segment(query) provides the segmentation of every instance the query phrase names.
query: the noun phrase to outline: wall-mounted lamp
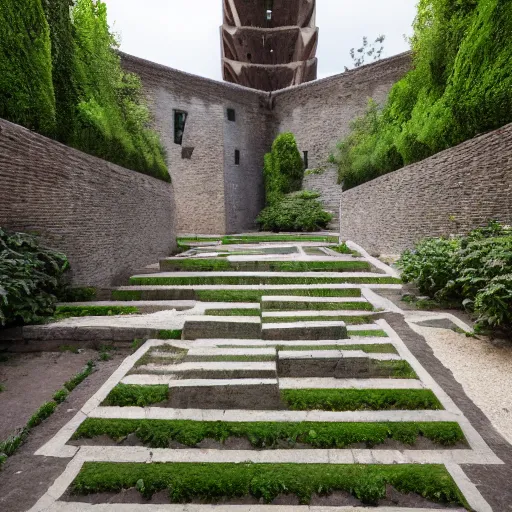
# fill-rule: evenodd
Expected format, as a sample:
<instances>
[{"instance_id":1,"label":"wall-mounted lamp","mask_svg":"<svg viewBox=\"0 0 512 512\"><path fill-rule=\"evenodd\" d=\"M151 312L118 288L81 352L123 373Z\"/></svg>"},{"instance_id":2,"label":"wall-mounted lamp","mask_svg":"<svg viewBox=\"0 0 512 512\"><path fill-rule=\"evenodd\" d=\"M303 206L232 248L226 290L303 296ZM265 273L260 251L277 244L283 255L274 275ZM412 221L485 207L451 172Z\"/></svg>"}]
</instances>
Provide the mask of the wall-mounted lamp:
<instances>
[{"instance_id":1,"label":"wall-mounted lamp","mask_svg":"<svg viewBox=\"0 0 512 512\"><path fill-rule=\"evenodd\" d=\"M267 19L269 21L273 20L272 19L272 9L271 11L270 9L266 11Z\"/></svg>"}]
</instances>

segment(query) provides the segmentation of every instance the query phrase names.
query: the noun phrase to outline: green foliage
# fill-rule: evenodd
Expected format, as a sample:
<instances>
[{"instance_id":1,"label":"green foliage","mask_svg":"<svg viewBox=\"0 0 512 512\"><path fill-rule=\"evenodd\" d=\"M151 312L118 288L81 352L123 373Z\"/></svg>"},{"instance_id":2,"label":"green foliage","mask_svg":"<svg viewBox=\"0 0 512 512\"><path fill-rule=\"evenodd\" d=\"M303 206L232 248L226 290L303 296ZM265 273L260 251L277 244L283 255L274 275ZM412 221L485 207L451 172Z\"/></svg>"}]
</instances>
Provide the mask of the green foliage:
<instances>
[{"instance_id":1,"label":"green foliage","mask_svg":"<svg viewBox=\"0 0 512 512\"><path fill-rule=\"evenodd\" d=\"M398 262L403 272L402 276L405 282L413 282L419 287L420 291L442 302L457 302L474 312L477 318L477 328L482 329L490 328L500 330L512 336L512 248L512 229L493 222L485 228L474 230L466 236L449 241L442 239L428 239L418 244L414 251L406 251Z\"/></svg>"},{"instance_id":2,"label":"green foliage","mask_svg":"<svg viewBox=\"0 0 512 512\"><path fill-rule=\"evenodd\" d=\"M326 229L333 216L325 211L321 203L315 199L302 197L299 195L292 195L290 196L281 196L264 209L260 213L256 220L261 230L277 232L284 231L314 232Z\"/></svg>"},{"instance_id":3,"label":"green foliage","mask_svg":"<svg viewBox=\"0 0 512 512\"><path fill-rule=\"evenodd\" d=\"M338 238L333 236L305 235L292 235L283 234L279 235L269 235L233 236L222 237L222 245L247 244L251 244L275 242L275 243L282 242L319 242L332 243L337 242Z\"/></svg>"},{"instance_id":4,"label":"green foliage","mask_svg":"<svg viewBox=\"0 0 512 512\"><path fill-rule=\"evenodd\" d=\"M24 323L35 323L43 321L45 317L51 316L54 312L58 296L62 291L65 285L64 276L69 266L65 255L40 246L37 236L21 233L7 233L0 228L0 325L18 325Z\"/></svg>"},{"instance_id":5,"label":"green foliage","mask_svg":"<svg viewBox=\"0 0 512 512\"><path fill-rule=\"evenodd\" d=\"M93 287L72 287L66 289L61 297L61 302L86 302L95 300L97 295L97 290Z\"/></svg>"},{"instance_id":6,"label":"green foliage","mask_svg":"<svg viewBox=\"0 0 512 512\"><path fill-rule=\"evenodd\" d=\"M248 309L245 308L241 309L206 309L204 314L208 316L260 316L261 312L259 309Z\"/></svg>"},{"instance_id":7,"label":"green foliage","mask_svg":"<svg viewBox=\"0 0 512 512\"><path fill-rule=\"evenodd\" d=\"M291 317L293 316L275 317L263 317L262 321L265 323L289 323L300 322L329 321L342 321L349 325L359 325L372 323L370 317L366 316L341 315L331 316L315 316L299 316Z\"/></svg>"},{"instance_id":8,"label":"green foliage","mask_svg":"<svg viewBox=\"0 0 512 512\"><path fill-rule=\"evenodd\" d=\"M55 316L56 319L61 319L73 317L94 316L104 316L123 315L136 314L140 313L140 308L128 306L57 306Z\"/></svg>"},{"instance_id":9,"label":"green foliage","mask_svg":"<svg viewBox=\"0 0 512 512\"><path fill-rule=\"evenodd\" d=\"M386 486L390 485L405 494L416 493L435 502L458 504L470 508L454 481L443 465L416 465L406 464L384 465L337 465L335 471L330 464L313 464L193 463L164 463L160 464L85 462L80 472L71 485L73 494L86 494L106 492L118 492L124 489L138 488L148 500L156 492L168 489L171 503L188 503L193 502L214 503L223 498L230 499L250 496L269 504L281 494L296 495L302 505L309 503L314 494L328 495L337 491L345 491L369 505L377 505L379 500L386 497Z\"/></svg>"},{"instance_id":10,"label":"green foliage","mask_svg":"<svg viewBox=\"0 0 512 512\"><path fill-rule=\"evenodd\" d=\"M169 387L166 385L145 386L141 385L128 385L120 383L112 390L104 401L104 405L111 406L118 406L122 407L133 406L143 407L154 404L166 401L169 397Z\"/></svg>"},{"instance_id":11,"label":"green foliage","mask_svg":"<svg viewBox=\"0 0 512 512\"><path fill-rule=\"evenodd\" d=\"M310 345L312 346L304 345L290 346L288 345L278 346L278 350L291 351L331 350L354 351L362 351L366 353L377 353L381 354L383 353L398 354L395 346L389 343L390 344L365 344L343 345Z\"/></svg>"},{"instance_id":12,"label":"green foliage","mask_svg":"<svg viewBox=\"0 0 512 512\"><path fill-rule=\"evenodd\" d=\"M58 404L54 401L50 401L42 405L39 409L28 421L27 426L30 429L40 424L46 419L53 414L54 411Z\"/></svg>"},{"instance_id":13,"label":"green foliage","mask_svg":"<svg viewBox=\"0 0 512 512\"><path fill-rule=\"evenodd\" d=\"M60 389L54 394L53 399L57 404L59 404L65 401L67 398L69 394L68 390L66 389Z\"/></svg>"},{"instance_id":14,"label":"green foliage","mask_svg":"<svg viewBox=\"0 0 512 512\"><path fill-rule=\"evenodd\" d=\"M338 165L340 182L350 188L417 161L462 142L480 133L494 129L512 121L512 62L510 58L512 47L512 3L500 0L420 0L412 41L414 56L414 68L392 88L386 105L381 109L371 100L365 115L354 121L350 135L341 142L331 160Z\"/></svg>"},{"instance_id":15,"label":"green foliage","mask_svg":"<svg viewBox=\"0 0 512 512\"><path fill-rule=\"evenodd\" d=\"M0 12L0 117L22 125L46 135L53 135L56 123L55 102L52 80L52 67L50 33L40 0L27 0L22 3L16 0L2 0Z\"/></svg>"},{"instance_id":16,"label":"green foliage","mask_svg":"<svg viewBox=\"0 0 512 512\"><path fill-rule=\"evenodd\" d=\"M156 337L157 339L172 340L180 340L182 337L182 330L160 330L157 335Z\"/></svg>"},{"instance_id":17,"label":"green foliage","mask_svg":"<svg viewBox=\"0 0 512 512\"><path fill-rule=\"evenodd\" d=\"M108 27L106 4L100 0L27 0L22 6L14 0L5 0L0 11L0 37L2 44L0 51L0 116L46 135L52 136L64 143L127 168L150 175L165 181L170 181L165 160L165 152L157 134L150 129L150 114L143 97L140 79L136 75L123 72L117 51L118 43Z\"/></svg>"},{"instance_id":18,"label":"green foliage","mask_svg":"<svg viewBox=\"0 0 512 512\"><path fill-rule=\"evenodd\" d=\"M283 195L300 190L304 175L304 165L293 134L291 133L282 133L275 138L272 147L271 152L265 155L264 162L264 174L267 205L272 205L276 203L281 199Z\"/></svg>"},{"instance_id":19,"label":"green foliage","mask_svg":"<svg viewBox=\"0 0 512 512\"><path fill-rule=\"evenodd\" d=\"M318 310L323 311L354 310L359 310L374 311L374 306L368 302L305 302L301 301L299 302L289 301L285 298L281 301L272 301L264 302L263 309L269 311L274 311L278 310L285 311L297 311Z\"/></svg>"},{"instance_id":20,"label":"green foliage","mask_svg":"<svg viewBox=\"0 0 512 512\"><path fill-rule=\"evenodd\" d=\"M291 449L298 443L321 449L337 448L342 449L357 443L363 443L369 448L385 443L389 438L408 445L414 445L421 436L443 446L452 446L465 441L464 435L458 423L433 422L429 423L338 423L306 422L300 423L278 422L216 422L181 420L133 420L88 418L79 427L72 439L93 438L106 435L118 443L134 432L143 444L155 448L168 448L172 441L194 448L205 439L214 439L223 443L231 437L248 439L254 449L268 449L281 448L280 443L286 442Z\"/></svg>"},{"instance_id":21,"label":"green foliage","mask_svg":"<svg viewBox=\"0 0 512 512\"><path fill-rule=\"evenodd\" d=\"M381 330L352 330L349 328L348 330L349 338L360 337L388 337L387 333L385 331Z\"/></svg>"},{"instance_id":22,"label":"green foliage","mask_svg":"<svg viewBox=\"0 0 512 512\"><path fill-rule=\"evenodd\" d=\"M431 390L424 390L378 389L380 390L354 389L335 390L331 389L302 389L298 390L282 390L280 394L291 410L318 410L341 411L376 410L437 410L444 408Z\"/></svg>"},{"instance_id":23,"label":"green foliage","mask_svg":"<svg viewBox=\"0 0 512 512\"><path fill-rule=\"evenodd\" d=\"M94 370L95 365L93 361L89 361L83 370L77 374L71 379L64 383L64 388L69 392L73 391L77 386L91 374Z\"/></svg>"}]
</instances>

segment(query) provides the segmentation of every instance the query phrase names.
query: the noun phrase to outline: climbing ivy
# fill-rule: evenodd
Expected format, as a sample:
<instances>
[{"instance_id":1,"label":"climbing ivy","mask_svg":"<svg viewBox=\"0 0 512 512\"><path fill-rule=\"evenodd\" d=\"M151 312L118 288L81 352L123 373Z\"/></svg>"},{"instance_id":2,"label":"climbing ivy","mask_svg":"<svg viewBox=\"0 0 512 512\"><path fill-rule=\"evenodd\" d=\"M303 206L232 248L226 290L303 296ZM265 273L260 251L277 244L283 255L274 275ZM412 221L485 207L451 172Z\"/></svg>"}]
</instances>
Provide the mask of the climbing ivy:
<instances>
[{"instance_id":1,"label":"climbing ivy","mask_svg":"<svg viewBox=\"0 0 512 512\"><path fill-rule=\"evenodd\" d=\"M50 34L40 0L2 0L0 8L0 118L4 118L46 135L53 135L55 128L55 103L52 79L52 68Z\"/></svg>"},{"instance_id":2,"label":"climbing ivy","mask_svg":"<svg viewBox=\"0 0 512 512\"><path fill-rule=\"evenodd\" d=\"M512 121L512 7L511 0L420 0L412 40L414 58L413 69L392 88L387 102L382 109L371 100L365 115L354 121L350 135L341 141L330 159L338 165L340 180L347 189L456 145L480 133L497 128Z\"/></svg>"}]
</instances>

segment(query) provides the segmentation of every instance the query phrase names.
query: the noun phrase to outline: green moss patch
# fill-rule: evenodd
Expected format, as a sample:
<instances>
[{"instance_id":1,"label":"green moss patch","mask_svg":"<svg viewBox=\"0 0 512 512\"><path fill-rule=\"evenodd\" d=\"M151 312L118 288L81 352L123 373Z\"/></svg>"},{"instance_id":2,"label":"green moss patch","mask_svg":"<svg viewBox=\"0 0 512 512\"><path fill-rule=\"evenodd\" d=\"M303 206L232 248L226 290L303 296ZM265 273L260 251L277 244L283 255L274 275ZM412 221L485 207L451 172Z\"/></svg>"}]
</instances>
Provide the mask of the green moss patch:
<instances>
[{"instance_id":1,"label":"green moss patch","mask_svg":"<svg viewBox=\"0 0 512 512\"><path fill-rule=\"evenodd\" d=\"M318 410L341 411L376 410L440 410L444 408L431 390L423 390L381 389L377 390L365 389L302 389L298 390L281 390L281 397L291 410Z\"/></svg>"},{"instance_id":2,"label":"green moss patch","mask_svg":"<svg viewBox=\"0 0 512 512\"><path fill-rule=\"evenodd\" d=\"M111 391L103 403L103 405L110 406L117 406L121 407L134 406L143 407L163 402L168 400L170 394L168 385L156 385L152 386L136 385L128 385L120 383Z\"/></svg>"},{"instance_id":3,"label":"green moss patch","mask_svg":"<svg viewBox=\"0 0 512 512\"><path fill-rule=\"evenodd\" d=\"M406 464L380 465L278 464L226 463L222 464L206 463L155 463L151 464L135 463L86 462L70 487L73 493L82 495L104 492L118 492L124 489L136 488L147 498L159 491L168 489L171 503L188 503L198 500L212 504L223 498L238 498L250 495L269 504L282 493L298 496L300 504L308 504L315 493L328 495L336 491L347 491L367 505L377 505L380 499L386 498L386 485L390 485L405 494L414 492L432 501L457 504L469 508L462 494L443 465L410 465Z\"/></svg>"},{"instance_id":4,"label":"green moss patch","mask_svg":"<svg viewBox=\"0 0 512 512\"><path fill-rule=\"evenodd\" d=\"M138 301L142 300L142 291L134 290L113 290L111 295L113 300L122 301Z\"/></svg>"},{"instance_id":5,"label":"green moss patch","mask_svg":"<svg viewBox=\"0 0 512 512\"><path fill-rule=\"evenodd\" d=\"M342 321L349 325L360 325L372 323L371 317L348 315L337 315L335 316L307 316L285 317L263 317L262 320L265 323L282 323L305 322L326 321L324 322L335 321Z\"/></svg>"},{"instance_id":6,"label":"green moss patch","mask_svg":"<svg viewBox=\"0 0 512 512\"><path fill-rule=\"evenodd\" d=\"M288 301L284 300L279 302L275 301L263 302L263 310L274 311L303 311L307 310L320 311L335 311L350 310L373 311L374 309L371 303L367 302L306 302Z\"/></svg>"},{"instance_id":7,"label":"green moss patch","mask_svg":"<svg viewBox=\"0 0 512 512\"><path fill-rule=\"evenodd\" d=\"M329 350L358 351L362 351L366 353L385 353L396 354L398 353L394 345L390 344L355 344L351 345L314 345L308 346L304 345L290 346L278 346L278 350L289 351L305 351L318 350L322 351Z\"/></svg>"},{"instance_id":8,"label":"green moss patch","mask_svg":"<svg viewBox=\"0 0 512 512\"><path fill-rule=\"evenodd\" d=\"M348 333L350 338L357 337L388 337L387 333L385 331L381 330L352 330L348 329Z\"/></svg>"},{"instance_id":9,"label":"green moss patch","mask_svg":"<svg viewBox=\"0 0 512 512\"><path fill-rule=\"evenodd\" d=\"M312 277L290 277L268 276L195 276L184 277L180 276L172 277L145 276L143 277L130 277L130 285L149 286L163 286L168 285L181 286L204 285L305 285L328 284L400 284L400 279L389 277L339 277L337 276L328 278Z\"/></svg>"},{"instance_id":10,"label":"green moss patch","mask_svg":"<svg viewBox=\"0 0 512 512\"><path fill-rule=\"evenodd\" d=\"M207 316L255 316L259 317L261 313L261 309L249 309L241 308L239 309L207 309L204 314Z\"/></svg>"},{"instance_id":11,"label":"green moss patch","mask_svg":"<svg viewBox=\"0 0 512 512\"><path fill-rule=\"evenodd\" d=\"M182 336L182 330L159 330L156 337L157 339L172 340L181 340Z\"/></svg>"},{"instance_id":12,"label":"green moss patch","mask_svg":"<svg viewBox=\"0 0 512 512\"><path fill-rule=\"evenodd\" d=\"M168 448L171 440L193 448L205 439L214 439L220 442L224 442L231 437L248 439L255 449L267 449L280 448L285 441L291 447L298 443L322 449L334 448L341 449L357 443L365 443L367 448L372 448L392 439L407 445L414 445L421 436L443 446L453 446L466 440L459 425L454 422L366 423L304 422L300 423L286 422L207 422L183 420L135 420L88 418L82 423L73 436L75 440L85 438L91 439L95 437L106 435L116 442L120 442L130 434L135 434L141 442L153 448Z\"/></svg>"},{"instance_id":13,"label":"green moss patch","mask_svg":"<svg viewBox=\"0 0 512 512\"><path fill-rule=\"evenodd\" d=\"M300 296L323 297L361 297L361 290L358 288L346 288L342 289L304 289L258 290L197 290L196 295L198 300L206 302L260 302L263 296Z\"/></svg>"},{"instance_id":14,"label":"green moss patch","mask_svg":"<svg viewBox=\"0 0 512 512\"><path fill-rule=\"evenodd\" d=\"M130 314L139 314L140 312L139 308L130 306L94 306L57 306L54 318L57 319L61 319L73 317L98 316L129 315Z\"/></svg>"},{"instance_id":15,"label":"green moss patch","mask_svg":"<svg viewBox=\"0 0 512 512\"><path fill-rule=\"evenodd\" d=\"M368 262L364 261L282 261L229 261L223 258L207 259L203 258L191 259L160 260L160 268L164 271L253 271L298 272L317 272L370 271L371 267Z\"/></svg>"}]
</instances>

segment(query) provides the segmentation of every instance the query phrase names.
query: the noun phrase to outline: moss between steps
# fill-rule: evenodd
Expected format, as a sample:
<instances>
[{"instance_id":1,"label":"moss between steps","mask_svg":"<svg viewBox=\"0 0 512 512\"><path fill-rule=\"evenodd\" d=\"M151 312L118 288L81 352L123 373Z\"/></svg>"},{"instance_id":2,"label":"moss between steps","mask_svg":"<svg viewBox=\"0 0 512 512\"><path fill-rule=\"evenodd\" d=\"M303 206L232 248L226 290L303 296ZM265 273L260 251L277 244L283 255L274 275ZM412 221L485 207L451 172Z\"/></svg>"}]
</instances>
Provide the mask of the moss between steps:
<instances>
[{"instance_id":1,"label":"moss between steps","mask_svg":"<svg viewBox=\"0 0 512 512\"><path fill-rule=\"evenodd\" d=\"M372 317L347 315L339 315L335 316L307 316L285 317L262 317L262 323L284 323L307 322L317 322L342 321L349 325L363 325L372 323Z\"/></svg>"},{"instance_id":2,"label":"moss between steps","mask_svg":"<svg viewBox=\"0 0 512 512\"><path fill-rule=\"evenodd\" d=\"M373 311L374 309L371 303L367 302L307 302L299 301L301 302L281 300L283 301L266 301L262 303L262 310L267 311L337 311L350 310Z\"/></svg>"},{"instance_id":3,"label":"moss between steps","mask_svg":"<svg viewBox=\"0 0 512 512\"><path fill-rule=\"evenodd\" d=\"M379 465L282 464L222 463L155 463L149 464L137 463L86 462L70 487L73 494L88 494L106 492L118 492L124 489L136 488L148 499L156 492L168 489L171 503L189 503L197 500L207 503L214 503L223 498L238 498L250 495L269 504L282 493L298 496L300 504L308 504L315 493L328 495L336 491L347 491L367 505L375 505L386 496L386 486L390 485L405 494L414 492L436 502L452 503L464 506L469 510L469 506L444 465L411 465L407 464Z\"/></svg>"},{"instance_id":4,"label":"moss between steps","mask_svg":"<svg viewBox=\"0 0 512 512\"><path fill-rule=\"evenodd\" d=\"M357 443L364 443L368 449L385 443L388 438L412 447L420 437L424 437L444 447L453 446L466 440L459 425L454 422L403 422L368 423L356 422L349 423L323 422L216 422L181 420L137 420L88 418L82 423L73 436L75 440L86 438L90 439L105 435L117 443L133 433L144 445L154 448L168 448L171 440L190 447L194 447L205 439L214 439L220 442L224 442L231 437L247 439L255 449L270 449L280 447L280 443L286 442L291 448L298 442L316 448L328 449L333 448L342 449Z\"/></svg>"}]
</instances>

